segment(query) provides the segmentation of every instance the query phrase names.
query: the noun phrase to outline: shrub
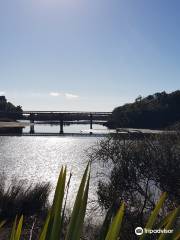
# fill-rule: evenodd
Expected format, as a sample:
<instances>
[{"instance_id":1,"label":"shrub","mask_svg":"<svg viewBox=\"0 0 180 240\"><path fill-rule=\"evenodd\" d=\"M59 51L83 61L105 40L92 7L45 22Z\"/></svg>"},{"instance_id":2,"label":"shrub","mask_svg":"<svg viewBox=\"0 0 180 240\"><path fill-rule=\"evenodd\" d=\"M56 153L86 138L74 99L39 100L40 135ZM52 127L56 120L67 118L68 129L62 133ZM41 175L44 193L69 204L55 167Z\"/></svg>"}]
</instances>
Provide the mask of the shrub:
<instances>
[{"instance_id":1,"label":"shrub","mask_svg":"<svg viewBox=\"0 0 180 240\"><path fill-rule=\"evenodd\" d=\"M63 206L65 190L66 176L66 168L62 167L57 184L54 196L53 204L50 210L41 233L38 239L41 240L57 240L61 239L70 240L80 240L83 226L87 203L89 187L90 176L89 167L89 163L83 176L76 198L67 231L63 234ZM124 203L122 203L119 209L114 216L107 214L99 236L99 240L115 240L119 239L120 230L123 217L125 209ZM166 198L167 193L164 193L159 200L154 209L151 213L146 225L144 226L148 229L151 229L156 223L157 217L164 202ZM163 227L168 230L174 227L174 223L176 222L180 211L179 207L168 214L162 221L158 223L159 227ZM21 233L23 225L23 216L21 216L18 222L16 216L12 229L11 233L10 240L19 240L21 236ZM168 240L178 240L180 235L176 230L174 233L168 236ZM144 232L139 239L142 240L149 239L149 236ZM161 233L157 240L167 239L167 235ZM6 223L4 222L0 222L0 228ZM33 235L30 234L30 240Z\"/></svg>"},{"instance_id":2,"label":"shrub","mask_svg":"<svg viewBox=\"0 0 180 240\"><path fill-rule=\"evenodd\" d=\"M124 140L118 133L101 141L93 150L92 159L101 163L105 166L105 177L99 181L98 188L98 202L103 209L108 210L111 214L115 213L120 202L124 201L127 205L127 208L124 227L122 231L123 235L123 239L136 239L134 232L135 227L144 225L147 219L147 217L154 207L156 202L162 191L166 191L168 194L168 198L162 212L159 215L159 219L163 218L168 211L179 205L180 197L180 181L179 177L180 169L180 140L179 135L166 135L147 138L143 137L140 139L133 139L129 136L129 140ZM111 170L107 178L107 168Z\"/></svg>"},{"instance_id":3,"label":"shrub","mask_svg":"<svg viewBox=\"0 0 180 240\"><path fill-rule=\"evenodd\" d=\"M10 220L14 219L16 215L21 214L25 216L30 216L43 214L48 211L47 210L49 203L48 204L48 199L50 191L50 185L49 183L45 183L37 184L34 186L30 185L28 186L21 181L13 181L7 189L6 186L6 181L4 176L1 176L0 183L0 219L3 219Z\"/></svg>"}]
</instances>

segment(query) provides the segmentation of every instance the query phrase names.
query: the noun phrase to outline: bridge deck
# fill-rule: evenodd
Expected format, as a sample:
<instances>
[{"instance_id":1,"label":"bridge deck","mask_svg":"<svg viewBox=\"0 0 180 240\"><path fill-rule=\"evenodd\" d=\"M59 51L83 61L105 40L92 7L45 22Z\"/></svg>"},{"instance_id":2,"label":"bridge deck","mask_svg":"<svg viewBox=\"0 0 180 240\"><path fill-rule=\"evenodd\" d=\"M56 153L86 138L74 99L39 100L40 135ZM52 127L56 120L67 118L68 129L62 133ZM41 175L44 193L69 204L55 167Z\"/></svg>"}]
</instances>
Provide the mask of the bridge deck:
<instances>
[{"instance_id":1,"label":"bridge deck","mask_svg":"<svg viewBox=\"0 0 180 240\"><path fill-rule=\"evenodd\" d=\"M23 114L54 114L52 113L57 114L86 114L101 115L110 115L113 113L111 112L103 112L87 111L43 111L39 110L41 111L23 111Z\"/></svg>"}]
</instances>

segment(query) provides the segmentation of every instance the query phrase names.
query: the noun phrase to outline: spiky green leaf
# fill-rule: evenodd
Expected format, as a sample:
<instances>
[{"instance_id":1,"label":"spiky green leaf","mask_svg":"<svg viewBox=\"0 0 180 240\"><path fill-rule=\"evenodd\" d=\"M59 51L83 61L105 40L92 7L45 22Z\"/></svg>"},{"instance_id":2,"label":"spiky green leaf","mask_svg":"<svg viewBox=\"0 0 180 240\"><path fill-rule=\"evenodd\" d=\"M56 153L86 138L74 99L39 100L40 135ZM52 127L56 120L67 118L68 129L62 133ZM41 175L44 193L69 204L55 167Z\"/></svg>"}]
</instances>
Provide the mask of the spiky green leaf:
<instances>
[{"instance_id":1,"label":"spiky green leaf","mask_svg":"<svg viewBox=\"0 0 180 240\"><path fill-rule=\"evenodd\" d=\"M72 213L70 222L66 236L65 240L74 240L73 235L76 230L75 229L77 218L77 217L79 214L83 200L85 184L86 184L87 176L89 169L89 162L88 164L82 178L81 182L76 198Z\"/></svg>"},{"instance_id":2,"label":"spiky green leaf","mask_svg":"<svg viewBox=\"0 0 180 240\"><path fill-rule=\"evenodd\" d=\"M109 228L109 230L105 239L106 240L117 240L119 236L121 226L123 217L124 215L125 205L123 202L119 210L113 220Z\"/></svg>"},{"instance_id":3,"label":"spiky green leaf","mask_svg":"<svg viewBox=\"0 0 180 240\"><path fill-rule=\"evenodd\" d=\"M75 240L79 240L80 239L80 235L82 231L85 215L87 203L89 187L90 175L89 173L89 175L86 186L84 192L81 204L79 211L79 213L77 217L76 224L74 227L74 229L72 237L74 237L71 239Z\"/></svg>"},{"instance_id":4,"label":"spiky green leaf","mask_svg":"<svg viewBox=\"0 0 180 240\"><path fill-rule=\"evenodd\" d=\"M14 222L13 221L13 226L11 232L10 240L14 240L15 238L16 229L17 221L17 217L16 215Z\"/></svg>"},{"instance_id":5,"label":"spiky green leaf","mask_svg":"<svg viewBox=\"0 0 180 240\"><path fill-rule=\"evenodd\" d=\"M6 222L7 221L4 221L0 222L0 228L3 227Z\"/></svg>"},{"instance_id":6,"label":"spiky green leaf","mask_svg":"<svg viewBox=\"0 0 180 240\"><path fill-rule=\"evenodd\" d=\"M15 235L15 236L14 240L19 240L21 235L22 229L23 219L23 215L22 215L19 221Z\"/></svg>"},{"instance_id":7,"label":"spiky green leaf","mask_svg":"<svg viewBox=\"0 0 180 240\"><path fill-rule=\"evenodd\" d=\"M50 239L54 240L58 239L56 240L60 239L61 225L61 214L63 201L64 197L64 193L66 177L66 167L62 175L62 178L59 184L57 191L57 193L54 204L54 211L55 209L53 222L51 234L50 236Z\"/></svg>"},{"instance_id":8,"label":"spiky green leaf","mask_svg":"<svg viewBox=\"0 0 180 240\"><path fill-rule=\"evenodd\" d=\"M178 208L176 208L171 215L171 216L166 226L165 225L165 229L169 230L173 230L174 228L174 224L176 220L180 213L180 207ZM174 239L173 234L166 234L164 233L163 235L162 233L158 239L159 240L168 240L172 239L172 240Z\"/></svg>"},{"instance_id":9,"label":"spiky green leaf","mask_svg":"<svg viewBox=\"0 0 180 240\"><path fill-rule=\"evenodd\" d=\"M55 227L53 227L54 223L55 223L54 221L57 210L57 208L60 203L57 201L62 201L60 200L64 198L64 194L63 192L64 186L63 188L64 182L66 177L65 175L66 171L62 166L59 176L58 181L57 183L55 192L53 202L51 209L51 211L50 216L46 233L46 240L51 240L52 235L52 231L53 233ZM61 214L61 212L58 212L58 214ZM59 229L58 232L59 234Z\"/></svg>"},{"instance_id":10,"label":"spiky green leaf","mask_svg":"<svg viewBox=\"0 0 180 240\"><path fill-rule=\"evenodd\" d=\"M50 216L51 212L50 211L47 217L43 228L40 236L39 240L45 240L46 239L47 229L48 231L48 226L50 218Z\"/></svg>"},{"instance_id":11,"label":"spiky green leaf","mask_svg":"<svg viewBox=\"0 0 180 240\"><path fill-rule=\"evenodd\" d=\"M167 193L163 193L155 207L155 208L152 212L147 223L145 227L147 229L152 229L153 226L157 219L157 217L161 208L163 205L167 197ZM144 240L147 236L147 234L143 233L145 234L141 235L140 240Z\"/></svg>"}]
</instances>

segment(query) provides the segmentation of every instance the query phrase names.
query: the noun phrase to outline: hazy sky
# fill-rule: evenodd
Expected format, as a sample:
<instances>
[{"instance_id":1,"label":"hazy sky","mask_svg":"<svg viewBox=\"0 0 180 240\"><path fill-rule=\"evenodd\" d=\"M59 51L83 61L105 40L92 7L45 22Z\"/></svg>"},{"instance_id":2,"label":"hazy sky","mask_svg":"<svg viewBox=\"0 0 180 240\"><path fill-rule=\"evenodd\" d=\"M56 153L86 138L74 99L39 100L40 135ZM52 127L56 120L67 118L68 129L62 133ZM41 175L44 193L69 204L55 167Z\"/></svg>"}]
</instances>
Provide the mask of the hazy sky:
<instances>
[{"instance_id":1,"label":"hazy sky","mask_svg":"<svg viewBox=\"0 0 180 240\"><path fill-rule=\"evenodd\" d=\"M115 107L134 100L140 94L144 96L162 90L169 92L180 88L180 0L174 0L0 0L0 94L5 94L10 101L22 105L24 109L81 110L111 110Z\"/></svg>"}]
</instances>

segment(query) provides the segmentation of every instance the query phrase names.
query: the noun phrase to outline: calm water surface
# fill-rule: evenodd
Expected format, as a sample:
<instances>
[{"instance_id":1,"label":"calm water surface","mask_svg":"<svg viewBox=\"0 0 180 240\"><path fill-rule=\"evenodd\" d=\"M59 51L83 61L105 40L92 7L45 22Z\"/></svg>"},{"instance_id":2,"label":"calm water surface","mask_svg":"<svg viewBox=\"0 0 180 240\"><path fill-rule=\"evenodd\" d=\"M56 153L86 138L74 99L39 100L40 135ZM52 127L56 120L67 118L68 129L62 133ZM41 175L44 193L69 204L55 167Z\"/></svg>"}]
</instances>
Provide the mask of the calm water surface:
<instances>
[{"instance_id":1,"label":"calm water surface","mask_svg":"<svg viewBox=\"0 0 180 240\"><path fill-rule=\"evenodd\" d=\"M71 204L74 198L82 176L84 170L88 160L87 153L87 149L94 145L102 138L92 137L0 137L0 173L5 173L9 181L15 178L25 181L29 183L46 182L50 182L53 188L55 187L59 172L62 165L67 165L68 171L72 171L73 174L71 183L69 199L71 200L69 204ZM92 167L92 175L91 182L89 199L92 200L96 199L97 180L95 177L98 172L102 170L99 164L94 164ZM52 195L50 198L52 199Z\"/></svg>"},{"instance_id":2,"label":"calm water surface","mask_svg":"<svg viewBox=\"0 0 180 240\"><path fill-rule=\"evenodd\" d=\"M112 131L110 130L108 130L107 127L104 126L99 124L93 124L93 128L91 131L89 124L72 124L70 125L64 125L64 133L86 133L90 132L99 133L108 133ZM34 128L36 133L59 133L60 129L60 128L59 124L39 124L36 122L35 121ZM24 128L23 132L25 133L29 133L30 129L29 122L27 121L21 121L28 125Z\"/></svg>"}]
</instances>

